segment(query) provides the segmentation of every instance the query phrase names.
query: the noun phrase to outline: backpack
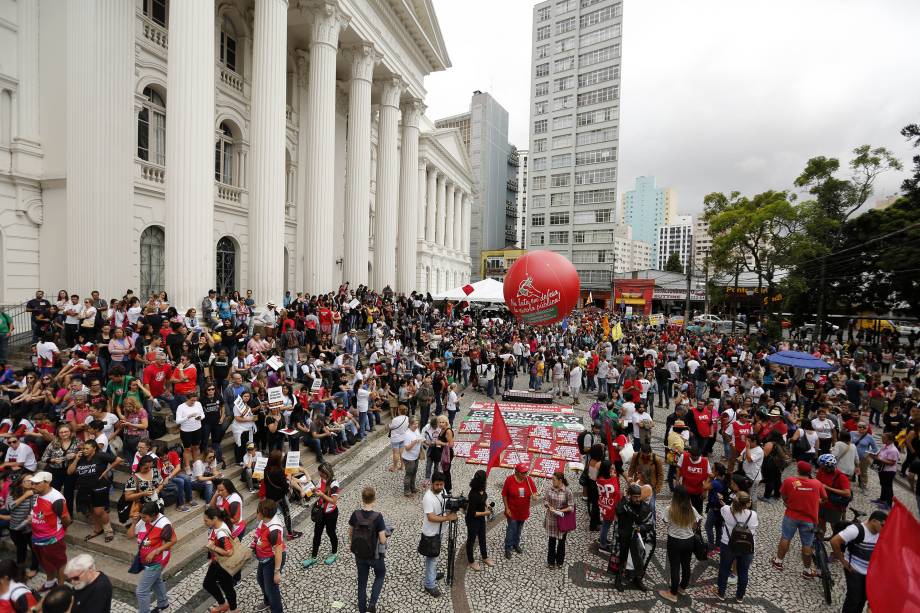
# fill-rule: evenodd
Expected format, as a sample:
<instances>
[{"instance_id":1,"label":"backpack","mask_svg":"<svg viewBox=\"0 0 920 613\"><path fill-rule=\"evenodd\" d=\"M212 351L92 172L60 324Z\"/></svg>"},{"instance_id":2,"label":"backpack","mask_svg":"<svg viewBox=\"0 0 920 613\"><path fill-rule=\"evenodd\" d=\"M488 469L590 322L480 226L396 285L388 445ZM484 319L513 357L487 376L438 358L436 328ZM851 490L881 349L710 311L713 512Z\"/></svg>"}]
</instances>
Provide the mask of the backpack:
<instances>
[{"instance_id":1,"label":"backpack","mask_svg":"<svg viewBox=\"0 0 920 613\"><path fill-rule=\"evenodd\" d=\"M152 414L148 416L148 435L151 440L159 438L167 434L167 430L164 418L158 415Z\"/></svg>"},{"instance_id":2,"label":"backpack","mask_svg":"<svg viewBox=\"0 0 920 613\"><path fill-rule=\"evenodd\" d=\"M729 539L729 546L733 553L737 555L746 555L754 553L754 537L752 531L748 528L748 524L754 512L749 510L749 515L747 519L744 523L737 522L731 532Z\"/></svg>"},{"instance_id":3,"label":"backpack","mask_svg":"<svg viewBox=\"0 0 920 613\"><path fill-rule=\"evenodd\" d=\"M776 468L781 472L792 462L786 444L781 442L775 441L773 451L771 455Z\"/></svg>"},{"instance_id":4,"label":"backpack","mask_svg":"<svg viewBox=\"0 0 920 613\"><path fill-rule=\"evenodd\" d=\"M356 514L356 522L353 528L351 542L351 551L357 559L368 560L376 559L379 540L375 525L377 519L381 514L377 512L373 512L369 514Z\"/></svg>"},{"instance_id":5,"label":"backpack","mask_svg":"<svg viewBox=\"0 0 920 613\"><path fill-rule=\"evenodd\" d=\"M865 538L865 529L861 522L855 521L842 521L832 526L833 533L835 536L851 525L856 525L858 534L854 539L847 543L846 542L841 544L841 550L844 554L848 548L857 546L863 542Z\"/></svg>"}]
</instances>

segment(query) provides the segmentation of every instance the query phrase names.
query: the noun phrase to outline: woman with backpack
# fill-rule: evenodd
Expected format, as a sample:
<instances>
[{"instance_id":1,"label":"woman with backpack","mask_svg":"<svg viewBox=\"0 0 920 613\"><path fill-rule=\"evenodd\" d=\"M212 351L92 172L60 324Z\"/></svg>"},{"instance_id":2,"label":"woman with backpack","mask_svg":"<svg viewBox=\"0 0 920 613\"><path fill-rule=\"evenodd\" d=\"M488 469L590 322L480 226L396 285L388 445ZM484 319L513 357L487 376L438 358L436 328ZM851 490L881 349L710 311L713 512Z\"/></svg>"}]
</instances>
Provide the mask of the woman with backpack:
<instances>
[{"instance_id":1,"label":"woman with backpack","mask_svg":"<svg viewBox=\"0 0 920 613\"><path fill-rule=\"evenodd\" d=\"M751 498L746 492L737 492L733 504L721 506L721 515L724 527L722 531L720 553L720 562L717 585L712 589L720 600L724 600L727 586L733 563L736 565L737 579L735 602L741 604L748 584L748 572L754 556L755 535L758 524L758 513L751 509Z\"/></svg>"},{"instance_id":2,"label":"woman with backpack","mask_svg":"<svg viewBox=\"0 0 920 613\"><path fill-rule=\"evenodd\" d=\"M791 460L783 436L778 432L772 432L763 445L764 460L762 466L762 473L764 485L764 493L761 499L768 502L772 499L780 499L779 492L782 480L782 473Z\"/></svg>"}]
</instances>

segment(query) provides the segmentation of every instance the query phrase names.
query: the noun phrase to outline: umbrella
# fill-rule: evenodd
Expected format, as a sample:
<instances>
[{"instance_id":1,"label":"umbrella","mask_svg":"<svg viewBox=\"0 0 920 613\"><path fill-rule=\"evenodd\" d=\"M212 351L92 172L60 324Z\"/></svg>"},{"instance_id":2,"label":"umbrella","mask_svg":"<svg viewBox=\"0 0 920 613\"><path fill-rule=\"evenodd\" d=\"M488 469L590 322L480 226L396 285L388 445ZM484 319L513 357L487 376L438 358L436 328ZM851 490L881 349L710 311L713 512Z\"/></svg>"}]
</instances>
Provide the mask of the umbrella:
<instances>
[{"instance_id":1,"label":"umbrella","mask_svg":"<svg viewBox=\"0 0 920 613\"><path fill-rule=\"evenodd\" d=\"M795 351L782 351L770 355L766 358L770 363L805 369L820 370L836 370L836 367L829 364L823 360L819 359L808 353Z\"/></svg>"}]
</instances>

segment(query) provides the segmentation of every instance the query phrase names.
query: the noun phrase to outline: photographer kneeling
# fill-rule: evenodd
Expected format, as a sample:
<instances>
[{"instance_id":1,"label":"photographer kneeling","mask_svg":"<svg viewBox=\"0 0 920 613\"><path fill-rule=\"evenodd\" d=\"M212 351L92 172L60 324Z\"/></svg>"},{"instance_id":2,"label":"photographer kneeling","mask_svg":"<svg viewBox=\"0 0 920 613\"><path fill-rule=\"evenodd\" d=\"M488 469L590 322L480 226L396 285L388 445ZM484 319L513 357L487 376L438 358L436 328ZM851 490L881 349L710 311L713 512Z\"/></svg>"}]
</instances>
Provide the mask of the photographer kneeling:
<instances>
[{"instance_id":1,"label":"photographer kneeling","mask_svg":"<svg viewBox=\"0 0 920 613\"><path fill-rule=\"evenodd\" d=\"M444 522L456 521L458 517L456 512L446 512L444 492L445 478L443 474L437 472L432 475L430 487L423 497L423 511L425 515L423 521L421 538L418 549L419 553L425 557L425 571L424 586L427 593L434 597L439 597L441 593L437 586L437 580L444 576L437 572L437 564L441 548L441 533Z\"/></svg>"}]
</instances>

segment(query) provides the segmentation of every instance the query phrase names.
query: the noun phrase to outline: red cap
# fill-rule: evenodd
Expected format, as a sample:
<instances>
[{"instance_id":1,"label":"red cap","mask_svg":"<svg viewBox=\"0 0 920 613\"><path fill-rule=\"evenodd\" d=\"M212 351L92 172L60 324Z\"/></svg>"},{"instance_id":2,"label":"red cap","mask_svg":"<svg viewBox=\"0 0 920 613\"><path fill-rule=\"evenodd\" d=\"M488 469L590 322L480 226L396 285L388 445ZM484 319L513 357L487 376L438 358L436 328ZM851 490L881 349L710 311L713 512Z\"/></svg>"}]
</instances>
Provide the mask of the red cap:
<instances>
[{"instance_id":1,"label":"red cap","mask_svg":"<svg viewBox=\"0 0 920 613\"><path fill-rule=\"evenodd\" d=\"M529 469L529 468L528 464L521 462L523 463L518 463L515 467L515 471L519 473L527 473Z\"/></svg>"},{"instance_id":2,"label":"red cap","mask_svg":"<svg viewBox=\"0 0 920 613\"><path fill-rule=\"evenodd\" d=\"M806 473L811 474L813 469L812 465L808 462L804 461L798 461L797 464L798 471L801 473Z\"/></svg>"}]
</instances>

